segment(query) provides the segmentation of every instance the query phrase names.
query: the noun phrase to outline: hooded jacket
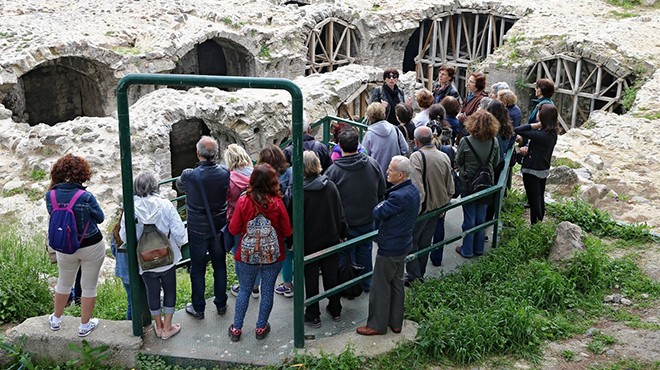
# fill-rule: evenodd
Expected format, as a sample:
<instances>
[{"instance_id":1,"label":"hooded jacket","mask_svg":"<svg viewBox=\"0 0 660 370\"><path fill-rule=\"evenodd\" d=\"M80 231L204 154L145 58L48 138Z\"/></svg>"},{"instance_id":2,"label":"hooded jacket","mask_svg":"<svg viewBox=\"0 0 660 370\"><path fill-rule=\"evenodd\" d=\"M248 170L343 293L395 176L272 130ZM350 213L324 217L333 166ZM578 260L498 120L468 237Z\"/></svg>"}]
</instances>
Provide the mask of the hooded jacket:
<instances>
[{"instance_id":1,"label":"hooded jacket","mask_svg":"<svg viewBox=\"0 0 660 370\"><path fill-rule=\"evenodd\" d=\"M304 197L304 214L305 218L304 227L304 251L305 255L316 252L331 246L339 242L339 240L347 236L347 226L339 193L335 184L324 175L317 175L319 176L305 178L303 183Z\"/></svg>"},{"instance_id":2,"label":"hooded jacket","mask_svg":"<svg viewBox=\"0 0 660 370\"><path fill-rule=\"evenodd\" d=\"M403 135L397 127L390 124L387 121L383 120L369 126L368 130L363 139L362 145L370 156L378 163L381 168L382 173L385 173L392 157L396 155L404 155L408 153L408 146Z\"/></svg>"},{"instance_id":3,"label":"hooded jacket","mask_svg":"<svg viewBox=\"0 0 660 370\"><path fill-rule=\"evenodd\" d=\"M168 236L173 254L173 263L169 265L149 270L149 272L163 272L168 270L181 260L182 257L180 248L188 242L187 232L181 219L172 202L157 195L151 195L146 197L134 196L134 205L136 221L136 235L138 240L141 237L145 224L154 224L159 231ZM120 236L122 240L126 240L125 217L122 217L121 223ZM144 272L140 266L139 273L141 274Z\"/></svg>"},{"instance_id":4,"label":"hooded jacket","mask_svg":"<svg viewBox=\"0 0 660 370\"><path fill-rule=\"evenodd\" d=\"M408 179L388 189L386 196L386 200L378 204L373 211L373 216L379 222L377 239L378 247L377 254L386 257L390 257L406 255L412 246L413 238L413 231L419 209L420 196L417 189L410 179Z\"/></svg>"},{"instance_id":5,"label":"hooded jacket","mask_svg":"<svg viewBox=\"0 0 660 370\"><path fill-rule=\"evenodd\" d=\"M373 159L361 153L342 157L336 160L332 166L326 171L326 175L336 186L339 192L347 223L350 226L359 226L368 224L374 221L372 213L374 207L383 198L386 189L384 176L377 162Z\"/></svg>"}]
</instances>

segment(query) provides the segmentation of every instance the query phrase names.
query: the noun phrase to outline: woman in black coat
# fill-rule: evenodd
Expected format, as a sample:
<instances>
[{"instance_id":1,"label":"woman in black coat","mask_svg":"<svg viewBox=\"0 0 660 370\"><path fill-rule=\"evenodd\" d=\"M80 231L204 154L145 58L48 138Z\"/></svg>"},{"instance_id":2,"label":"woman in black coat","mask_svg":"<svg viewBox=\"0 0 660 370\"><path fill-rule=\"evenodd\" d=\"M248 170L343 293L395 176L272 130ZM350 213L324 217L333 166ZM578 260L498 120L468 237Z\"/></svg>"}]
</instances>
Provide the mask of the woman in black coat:
<instances>
[{"instance_id":1,"label":"woman in black coat","mask_svg":"<svg viewBox=\"0 0 660 370\"><path fill-rule=\"evenodd\" d=\"M514 131L519 135L519 139L524 138L530 140L527 151L523 159L521 171L523 175L523 181L528 200L530 207L530 220L532 224L542 221L545 213L544 194L546 182L549 172L552 154L557 140L558 132L558 112L556 106L549 104L541 106L538 115L538 122L524 125L517 127Z\"/></svg>"}]
</instances>

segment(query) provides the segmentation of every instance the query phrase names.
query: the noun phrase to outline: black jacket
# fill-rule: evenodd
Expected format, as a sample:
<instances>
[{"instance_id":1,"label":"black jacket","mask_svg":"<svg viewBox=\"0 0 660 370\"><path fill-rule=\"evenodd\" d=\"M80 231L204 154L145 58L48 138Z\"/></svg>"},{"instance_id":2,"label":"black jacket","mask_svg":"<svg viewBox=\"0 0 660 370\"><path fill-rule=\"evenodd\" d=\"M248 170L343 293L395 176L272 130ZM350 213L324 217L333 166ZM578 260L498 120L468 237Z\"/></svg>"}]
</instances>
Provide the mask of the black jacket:
<instances>
[{"instance_id":1,"label":"black jacket","mask_svg":"<svg viewBox=\"0 0 660 370\"><path fill-rule=\"evenodd\" d=\"M338 243L340 239L347 237L347 227L342 206L337 188L333 182L323 175L305 178L303 186L304 192L304 251L305 255L316 252Z\"/></svg>"},{"instance_id":2,"label":"black jacket","mask_svg":"<svg viewBox=\"0 0 660 370\"><path fill-rule=\"evenodd\" d=\"M336 186L339 192L345 214L346 220L349 226L361 226L373 222L373 217L372 213L373 209L383 197L386 189L385 184L385 179L380 167L376 161L362 153L342 157L336 160L332 166L327 170L326 175Z\"/></svg>"},{"instance_id":3,"label":"black jacket","mask_svg":"<svg viewBox=\"0 0 660 370\"><path fill-rule=\"evenodd\" d=\"M313 150L316 154L320 161L322 168L322 174L332 165L332 161L327 146L322 143L318 141L312 136L308 134L303 134L303 150ZM284 150L285 157L290 166L292 164L292 145L288 145Z\"/></svg>"},{"instance_id":4,"label":"black jacket","mask_svg":"<svg viewBox=\"0 0 660 370\"><path fill-rule=\"evenodd\" d=\"M548 170L551 165L551 159L554 148L557 141L557 132L548 132L541 130L536 130L532 129L530 124L525 124L514 129L515 133L525 138L530 140L527 153L522 162L522 168L527 168L535 170Z\"/></svg>"},{"instance_id":5,"label":"black jacket","mask_svg":"<svg viewBox=\"0 0 660 370\"><path fill-rule=\"evenodd\" d=\"M201 179L202 185L207 197L215 227L218 232L226 224L227 199L226 201L229 186L230 174L226 168L210 161L202 161L195 169L185 169L177 181L176 185L179 190L187 193L186 203L187 217L187 225L188 229L200 232L210 232L211 228L209 223L202 196L200 192L199 179Z\"/></svg>"},{"instance_id":6,"label":"black jacket","mask_svg":"<svg viewBox=\"0 0 660 370\"><path fill-rule=\"evenodd\" d=\"M373 90L371 99L371 103L375 102L379 102L382 100L388 101L388 105L386 109L386 120L392 124L398 126L399 124L395 112L395 108L397 104L405 102L405 98L403 90L396 85L395 86L394 90L390 89L387 85L388 84L384 84L380 87L378 87Z\"/></svg>"}]
</instances>

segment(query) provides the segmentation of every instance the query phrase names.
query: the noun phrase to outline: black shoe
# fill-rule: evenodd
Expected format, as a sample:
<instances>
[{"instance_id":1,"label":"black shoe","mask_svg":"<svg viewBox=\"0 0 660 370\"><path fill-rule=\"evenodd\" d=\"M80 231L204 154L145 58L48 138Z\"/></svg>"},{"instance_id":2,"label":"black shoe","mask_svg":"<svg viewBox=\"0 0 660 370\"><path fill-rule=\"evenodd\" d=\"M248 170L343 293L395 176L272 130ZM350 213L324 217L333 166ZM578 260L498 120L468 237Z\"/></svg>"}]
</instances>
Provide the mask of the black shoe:
<instances>
[{"instance_id":1,"label":"black shoe","mask_svg":"<svg viewBox=\"0 0 660 370\"><path fill-rule=\"evenodd\" d=\"M221 316L224 316L226 314L227 310L227 306L223 306L225 307L217 307L217 314Z\"/></svg>"},{"instance_id":2,"label":"black shoe","mask_svg":"<svg viewBox=\"0 0 660 370\"><path fill-rule=\"evenodd\" d=\"M304 324L309 327L314 328L319 328L322 326L320 318L319 319L318 317L311 320L305 319L305 320Z\"/></svg>"},{"instance_id":3,"label":"black shoe","mask_svg":"<svg viewBox=\"0 0 660 370\"><path fill-rule=\"evenodd\" d=\"M529 209L530 207L529 203L527 201L524 205L524 208Z\"/></svg>"},{"instance_id":4,"label":"black shoe","mask_svg":"<svg viewBox=\"0 0 660 370\"><path fill-rule=\"evenodd\" d=\"M185 312L190 315L199 320L204 319L204 312L196 312L193 307L192 304L193 303L188 303L185 308Z\"/></svg>"},{"instance_id":5,"label":"black shoe","mask_svg":"<svg viewBox=\"0 0 660 370\"><path fill-rule=\"evenodd\" d=\"M341 320L341 316L340 314L334 315L330 310L328 306L326 306L326 312L331 316L333 321L336 322L340 321Z\"/></svg>"},{"instance_id":6,"label":"black shoe","mask_svg":"<svg viewBox=\"0 0 660 370\"><path fill-rule=\"evenodd\" d=\"M272 329L271 328L268 322L264 328L256 328L255 332L255 336L257 340L261 340L265 339L265 338L270 331Z\"/></svg>"}]
</instances>

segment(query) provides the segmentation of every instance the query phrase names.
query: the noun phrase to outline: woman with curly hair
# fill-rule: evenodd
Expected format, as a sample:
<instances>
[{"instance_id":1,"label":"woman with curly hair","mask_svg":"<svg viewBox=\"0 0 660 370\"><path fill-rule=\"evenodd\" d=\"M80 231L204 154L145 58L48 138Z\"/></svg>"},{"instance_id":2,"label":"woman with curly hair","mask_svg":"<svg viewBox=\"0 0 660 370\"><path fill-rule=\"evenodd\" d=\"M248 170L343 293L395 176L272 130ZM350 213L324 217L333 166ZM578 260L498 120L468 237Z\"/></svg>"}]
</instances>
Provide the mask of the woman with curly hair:
<instances>
[{"instance_id":1,"label":"woman with curly hair","mask_svg":"<svg viewBox=\"0 0 660 370\"><path fill-rule=\"evenodd\" d=\"M467 196L471 194L470 184L478 173L482 164L489 167L491 176L499 161L499 146L496 136L499 130L499 122L492 114L484 110L479 110L470 116L466 122L465 126L470 135L461 140L457 152L456 161L460 171L460 177L462 184L462 197ZM486 219L487 201L491 197L487 197L462 205L464 219L461 230L465 231L484 223ZM482 255L484 251L485 234L483 229L464 237L462 246L456 247L456 252L465 258Z\"/></svg>"},{"instance_id":2,"label":"woman with curly hair","mask_svg":"<svg viewBox=\"0 0 660 370\"><path fill-rule=\"evenodd\" d=\"M270 331L268 320L273 304L275 283L285 258L285 251L284 238L292 235L291 224L284 204L276 170L268 164L264 163L255 166L250 177L250 183L245 194L239 198L229 225L229 232L234 235L238 234L242 235L234 256L239 284L248 287L253 286L258 273L262 275L262 292L258 318L256 325L256 339L264 339ZM261 214L269 220L277 235L279 247L279 255L274 263L267 264L250 264L243 261L242 239L247 231L248 222L254 219L257 214ZM232 341L240 341L245 315L249 304L250 290L240 289L236 301L234 322L229 328L228 333Z\"/></svg>"},{"instance_id":3,"label":"woman with curly hair","mask_svg":"<svg viewBox=\"0 0 660 370\"><path fill-rule=\"evenodd\" d=\"M82 288L81 303L81 316L78 336L84 337L90 334L100 321L92 316L96 300L99 272L105 257L105 242L97 224L104 222L104 214L93 194L87 191L83 184L89 180L92 174L91 166L84 158L68 154L56 161L51 170L51 183L48 191L45 196L47 211L51 214L55 203L61 207L65 207L74 199L73 209L78 233L75 237L80 241L79 249L72 254L56 252L59 276L55 289L54 306L54 312L49 317L50 329L56 331L61 329L61 320L70 292L75 280L77 271L81 268L81 284Z\"/></svg>"}]
</instances>

